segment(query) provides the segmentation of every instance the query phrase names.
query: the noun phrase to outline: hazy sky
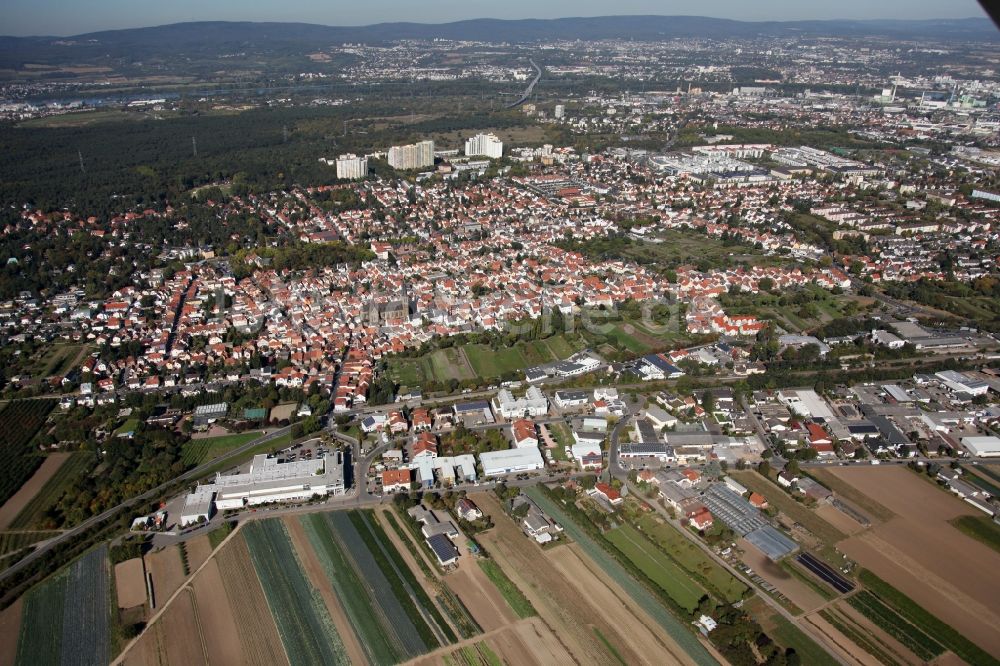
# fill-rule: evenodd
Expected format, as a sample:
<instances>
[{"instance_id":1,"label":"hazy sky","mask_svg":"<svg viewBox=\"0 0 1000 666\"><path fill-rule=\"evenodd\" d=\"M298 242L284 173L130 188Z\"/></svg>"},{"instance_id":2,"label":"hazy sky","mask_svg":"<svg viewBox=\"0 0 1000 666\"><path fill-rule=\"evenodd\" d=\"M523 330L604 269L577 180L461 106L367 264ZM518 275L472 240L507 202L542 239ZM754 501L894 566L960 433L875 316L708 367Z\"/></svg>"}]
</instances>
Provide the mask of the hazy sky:
<instances>
[{"instance_id":1,"label":"hazy sky","mask_svg":"<svg viewBox=\"0 0 1000 666\"><path fill-rule=\"evenodd\" d=\"M260 0L2 0L0 11L0 35L72 35L99 30L201 20L233 20L305 22L332 25L364 25L383 22L408 21L433 23L484 17L512 19L633 14L692 15L748 20L911 18L919 19L985 16L975 0L843 0L828 3L815 0L552 0L312 0Z\"/></svg>"}]
</instances>

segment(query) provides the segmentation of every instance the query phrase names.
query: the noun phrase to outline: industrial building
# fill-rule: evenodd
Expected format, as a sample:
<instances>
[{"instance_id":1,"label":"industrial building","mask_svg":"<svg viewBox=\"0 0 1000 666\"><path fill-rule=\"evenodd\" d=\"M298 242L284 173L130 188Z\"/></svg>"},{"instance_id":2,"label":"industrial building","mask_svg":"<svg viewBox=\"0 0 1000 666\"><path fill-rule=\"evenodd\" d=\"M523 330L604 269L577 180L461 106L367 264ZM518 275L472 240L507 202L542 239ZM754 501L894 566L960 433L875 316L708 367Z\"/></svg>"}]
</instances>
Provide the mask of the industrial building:
<instances>
[{"instance_id":1,"label":"industrial building","mask_svg":"<svg viewBox=\"0 0 1000 666\"><path fill-rule=\"evenodd\" d=\"M973 379L962 373L951 370L937 372L935 375L943 384L953 391L974 396L986 395L989 390L989 385L984 381Z\"/></svg>"},{"instance_id":2,"label":"industrial building","mask_svg":"<svg viewBox=\"0 0 1000 666\"><path fill-rule=\"evenodd\" d=\"M972 437L962 437L961 442L972 455L980 457L1000 457L1000 438L993 436L976 436Z\"/></svg>"},{"instance_id":3,"label":"industrial building","mask_svg":"<svg viewBox=\"0 0 1000 666\"><path fill-rule=\"evenodd\" d=\"M544 462L539 449L522 448L480 453L479 457L483 468L483 475L487 477L500 476L508 474L538 470L544 468Z\"/></svg>"},{"instance_id":4,"label":"industrial building","mask_svg":"<svg viewBox=\"0 0 1000 666\"><path fill-rule=\"evenodd\" d=\"M254 456L248 473L226 475L218 474L214 483L197 486L186 498L181 520L182 526L199 521L199 517L210 518L214 510L228 510L275 502L302 501L310 499L315 495L340 495L345 493L343 456L341 452L335 451L320 459L312 460L286 461L283 457L264 454Z\"/></svg>"}]
</instances>

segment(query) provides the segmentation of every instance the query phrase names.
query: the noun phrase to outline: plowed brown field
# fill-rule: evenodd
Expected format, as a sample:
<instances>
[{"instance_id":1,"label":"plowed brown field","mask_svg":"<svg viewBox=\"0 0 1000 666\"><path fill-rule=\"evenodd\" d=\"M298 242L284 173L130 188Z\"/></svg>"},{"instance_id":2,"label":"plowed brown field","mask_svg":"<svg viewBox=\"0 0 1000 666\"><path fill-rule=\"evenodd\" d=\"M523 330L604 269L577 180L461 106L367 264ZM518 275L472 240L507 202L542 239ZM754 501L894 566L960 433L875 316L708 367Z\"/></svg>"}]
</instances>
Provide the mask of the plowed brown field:
<instances>
[{"instance_id":1,"label":"plowed brown field","mask_svg":"<svg viewBox=\"0 0 1000 666\"><path fill-rule=\"evenodd\" d=\"M237 624L239 640L247 659L247 663L262 666L279 666L288 662L275 622L268 606L262 587L254 569L246 543L241 534L236 534L218 554L218 564L223 580L223 585Z\"/></svg>"},{"instance_id":2,"label":"plowed brown field","mask_svg":"<svg viewBox=\"0 0 1000 666\"><path fill-rule=\"evenodd\" d=\"M838 544L840 550L909 596L915 601L988 651L1000 655L1000 576L995 575L1000 568L1000 554L952 527L947 521L960 515L975 514L975 509L905 468L838 468L832 473L896 514L895 518Z\"/></svg>"},{"instance_id":3,"label":"plowed brown field","mask_svg":"<svg viewBox=\"0 0 1000 666\"><path fill-rule=\"evenodd\" d=\"M114 569L118 607L125 609L134 607L145 603L147 597L143 561L141 557L136 557L116 564Z\"/></svg>"}]
</instances>

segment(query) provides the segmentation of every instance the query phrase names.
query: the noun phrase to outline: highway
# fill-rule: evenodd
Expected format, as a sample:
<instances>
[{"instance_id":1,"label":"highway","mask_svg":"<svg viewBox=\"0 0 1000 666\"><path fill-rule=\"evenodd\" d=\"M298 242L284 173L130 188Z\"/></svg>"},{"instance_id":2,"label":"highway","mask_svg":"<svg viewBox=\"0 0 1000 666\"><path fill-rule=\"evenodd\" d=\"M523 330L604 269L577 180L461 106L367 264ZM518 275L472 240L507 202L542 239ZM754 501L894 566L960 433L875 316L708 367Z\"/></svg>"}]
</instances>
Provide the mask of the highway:
<instances>
[{"instance_id":1,"label":"highway","mask_svg":"<svg viewBox=\"0 0 1000 666\"><path fill-rule=\"evenodd\" d=\"M527 87L521 97L507 106L507 108L514 108L526 102L530 97L536 84L537 84L541 76L542 72L541 68L535 63L533 59L528 60L537 72L534 78Z\"/></svg>"}]
</instances>

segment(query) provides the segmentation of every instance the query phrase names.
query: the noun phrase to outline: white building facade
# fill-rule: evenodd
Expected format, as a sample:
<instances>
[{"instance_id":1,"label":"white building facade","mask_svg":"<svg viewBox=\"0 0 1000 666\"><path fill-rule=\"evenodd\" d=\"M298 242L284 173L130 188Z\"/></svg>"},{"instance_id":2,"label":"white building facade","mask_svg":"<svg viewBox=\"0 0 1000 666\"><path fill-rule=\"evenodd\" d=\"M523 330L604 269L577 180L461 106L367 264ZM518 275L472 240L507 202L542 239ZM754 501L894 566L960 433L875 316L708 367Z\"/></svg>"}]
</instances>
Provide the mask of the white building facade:
<instances>
[{"instance_id":1,"label":"white building facade","mask_svg":"<svg viewBox=\"0 0 1000 666\"><path fill-rule=\"evenodd\" d=\"M479 134L465 141L465 156L485 156L496 160L502 156L503 148L503 143L493 134Z\"/></svg>"},{"instance_id":2,"label":"white building facade","mask_svg":"<svg viewBox=\"0 0 1000 666\"><path fill-rule=\"evenodd\" d=\"M423 168L433 166L434 162L434 141L429 140L407 145L391 147L388 152L388 162L393 169L406 170Z\"/></svg>"},{"instance_id":3,"label":"white building facade","mask_svg":"<svg viewBox=\"0 0 1000 666\"><path fill-rule=\"evenodd\" d=\"M350 154L345 154L338 157L336 161L336 170L338 179L362 179L366 177L368 172L368 164L367 157Z\"/></svg>"}]
</instances>

